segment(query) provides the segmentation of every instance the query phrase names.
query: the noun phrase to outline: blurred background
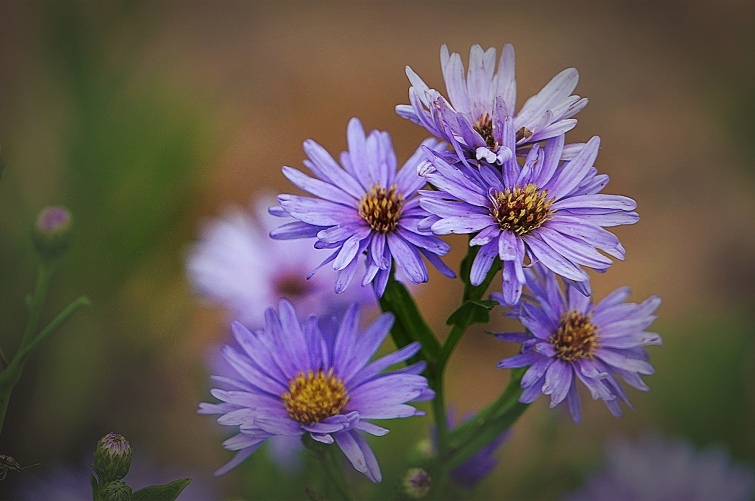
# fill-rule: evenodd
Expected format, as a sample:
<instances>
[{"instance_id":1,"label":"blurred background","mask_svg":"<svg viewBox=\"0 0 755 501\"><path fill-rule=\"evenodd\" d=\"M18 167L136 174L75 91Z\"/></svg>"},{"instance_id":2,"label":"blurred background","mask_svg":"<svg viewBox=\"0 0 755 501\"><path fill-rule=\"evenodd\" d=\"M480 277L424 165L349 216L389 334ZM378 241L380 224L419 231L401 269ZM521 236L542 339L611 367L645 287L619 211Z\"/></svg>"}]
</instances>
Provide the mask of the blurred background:
<instances>
[{"instance_id":1,"label":"blurred background","mask_svg":"<svg viewBox=\"0 0 755 501\"><path fill-rule=\"evenodd\" d=\"M529 409L499 453L501 464L473 495L472 499L551 499L574 488L601 463L605 440L651 430L685 438L698 447L721 443L740 462L755 459L755 170L755 3L725 2L309 3L193 2L0 2L0 143L7 170L0 184L0 345L12 354L26 322L25 296L33 289L37 261L28 236L38 210L47 204L65 204L75 216L75 240L54 279L42 322L85 293L93 304L78 314L30 361L12 398L0 442L0 453L13 456L39 478L57 464L79 469L85 477L95 441L110 430L123 434L159 468L188 473L220 499L302 498L303 474L288 477L259 453L225 476L214 480L210 474L232 456L219 445L226 433L209 417L195 414L198 402L212 400L206 360L212 347L229 339L227 315L200 303L187 282L183 261L201 220L222 214L228 205L247 206L262 192L293 192L279 168L303 166L302 141L312 137L335 155L344 148L347 120L357 115L367 128L390 131L401 163L426 136L425 130L395 115L394 105L409 102L404 66L409 65L432 87L443 89L438 52L443 42L466 59L471 44L500 48L508 41L516 47L519 106L560 70L574 65L582 77L576 92L591 99L567 142L602 136L598 168L612 177L606 192L631 196L638 201L639 224L614 230L627 250L627 260L592 278L597 298L628 283L637 302L655 293L664 299L653 328L663 336L665 347L649 349L657 374L647 378L651 393L630 392L634 407L619 421L583 393L584 422L580 427L541 398ZM493 339L484 332L515 329L498 308L491 325L468 331L447 372L448 398L460 415L480 408L497 396L509 377L494 365L517 348ZM389 423L392 433L374 444L387 481L377 489L360 480L363 496L385 496L405 466L392 449L425 438L429 419ZM460 285L434 273L429 284L415 288L420 306L437 332L445 335L444 319L458 303ZM15 486L29 475L11 472L0 484L0 499L12 499ZM454 249L445 262L457 269L466 240L450 240Z\"/></svg>"}]
</instances>

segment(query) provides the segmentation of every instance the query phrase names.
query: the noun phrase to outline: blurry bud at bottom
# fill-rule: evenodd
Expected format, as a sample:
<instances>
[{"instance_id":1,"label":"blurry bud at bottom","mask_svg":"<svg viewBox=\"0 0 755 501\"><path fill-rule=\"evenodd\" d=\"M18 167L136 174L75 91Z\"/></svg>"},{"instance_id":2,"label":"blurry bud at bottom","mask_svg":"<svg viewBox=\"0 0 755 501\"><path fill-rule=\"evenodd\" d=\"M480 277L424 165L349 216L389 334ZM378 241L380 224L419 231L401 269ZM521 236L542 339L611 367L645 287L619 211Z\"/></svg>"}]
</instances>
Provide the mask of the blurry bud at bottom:
<instances>
[{"instance_id":1,"label":"blurry bud at bottom","mask_svg":"<svg viewBox=\"0 0 755 501\"><path fill-rule=\"evenodd\" d=\"M428 473L424 470L420 468L412 468L407 471L402 482L403 493L411 499L422 499L428 494L431 487L431 479Z\"/></svg>"},{"instance_id":2,"label":"blurry bud at bottom","mask_svg":"<svg viewBox=\"0 0 755 501\"><path fill-rule=\"evenodd\" d=\"M132 450L127 440L121 435L111 432L99 439L94 455L94 461L93 468L98 477L101 485L122 479L128 473L132 459Z\"/></svg>"},{"instance_id":3,"label":"blurry bud at bottom","mask_svg":"<svg viewBox=\"0 0 755 501\"><path fill-rule=\"evenodd\" d=\"M67 208L60 206L47 206L39 213L33 229L32 236L35 248L44 259L54 259L63 255L67 250L69 246L72 223L72 217Z\"/></svg>"},{"instance_id":4,"label":"blurry bud at bottom","mask_svg":"<svg viewBox=\"0 0 755 501\"><path fill-rule=\"evenodd\" d=\"M102 501L130 501L131 499L132 489L121 480L108 482L100 492L100 494Z\"/></svg>"}]
</instances>

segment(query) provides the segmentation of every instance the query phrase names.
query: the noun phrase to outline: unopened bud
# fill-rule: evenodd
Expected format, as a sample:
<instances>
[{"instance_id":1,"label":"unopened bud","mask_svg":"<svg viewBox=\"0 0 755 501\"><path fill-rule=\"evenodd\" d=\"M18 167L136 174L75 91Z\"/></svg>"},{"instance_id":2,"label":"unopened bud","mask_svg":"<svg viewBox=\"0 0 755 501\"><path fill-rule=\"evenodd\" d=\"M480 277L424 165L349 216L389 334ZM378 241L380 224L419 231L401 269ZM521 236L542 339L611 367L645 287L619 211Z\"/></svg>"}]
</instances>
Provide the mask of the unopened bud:
<instances>
[{"instance_id":1,"label":"unopened bud","mask_svg":"<svg viewBox=\"0 0 755 501\"><path fill-rule=\"evenodd\" d=\"M48 259L58 258L65 253L69 246L72 221L71 213L65 207L59 206L48 206L41 211L36 221L32 235L35 247L42 257Z\"/></svg>"},{"instance_id":2,"label":"unopened bud","mask_svg":"<svg viewBox=\"0 0 755 501\"><path fill-rule=\"evenodd\" d=\"M132 489L121 480L115 480L117 481L112 481L106 484L100 492L101 501L130 501L131 499Z\"/></svg>"},{"instance_id":3,"label":"unopened bud","mask_svg":"<svg viewBox=\"0 0 755 501\"><path fill-rule=\"evenodd\" d=\"M127 440L121 435L111 432L100 439L94 454L94 461L93 468L98 477L101 485L122 479L128 473L132 459L132 450Z\"/></svg>"},{"instance_id":4,"label":"unopened bud","mask_svg":"<svg viewBox=\"0 0 755 501\"><path fill-rule=\"evenodd\" d=\"M412 468L407 471L402 482L403 492L405 495L412 499L422 499L429 493L431 486L431 479L428 473L424 470L420 468Z\"/></svg>"}]
</instances>

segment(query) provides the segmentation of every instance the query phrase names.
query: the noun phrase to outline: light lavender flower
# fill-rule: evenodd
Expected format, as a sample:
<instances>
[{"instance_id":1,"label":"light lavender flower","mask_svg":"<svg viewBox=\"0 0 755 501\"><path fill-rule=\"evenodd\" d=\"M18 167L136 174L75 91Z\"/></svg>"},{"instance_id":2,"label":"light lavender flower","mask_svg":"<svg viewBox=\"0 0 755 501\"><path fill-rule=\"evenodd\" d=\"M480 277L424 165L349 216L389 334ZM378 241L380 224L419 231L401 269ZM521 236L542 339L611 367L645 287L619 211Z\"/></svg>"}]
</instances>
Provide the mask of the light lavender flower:
<instances>
[{"instance_id":1,"label":"light lavender flower","mask_svg":"<svg viewBox=\"0 0 755 501\"><path fill-rule=\"evenodd\" d=\"M386 374L383 370L414 355L421 347L416 342L369 364L370 359L388 334L394 319L391 314L383 314L362 333L358 333L358 306L354 305L348 309L335 335L330 339L319 330L316 317L312 316L300 324L290 302L282 298L279 304L279 314L270 308L265 314L265 328L253 334L239 323L234 323L232 329L242 352L226 345L222 353L238 374L235 378L215 377L221 384L234 386L235 390L213 389L211 394L223 402L200 404L199 412L203 414L222 414L218 419L219 424L238 427L239 433L222 443L226 449L239 451L233 459L217 471L216 475L226 473L250 455L267 439L274 436L300 436L307 433L315 440L328 444L337 443L356 469L375 482L379 482L382 476L375 456L359 430L380 437L389 431L367 420L407 417L423 414L406 402L432 399L434 395L425 378L419 375L426 365L423 361Z\"/></svg>"},{"instance_id":2,"label":"light lavender flower","mask_svg":"<svg viewBox=\"0 0 755 501\"><path fill-rule=\"evenodd\" d=\"M478 45L471 46L468 72L465 78L463 64L459 53L450 54L444 43L440 53L442 71L450 103L437 91L428 87L422 79L407 65L406 70L411 86L409 91L410 105L397 105L396 110L399 115L424 127L432 134L451 144L463 163L483 161L501 165L514 154L514 149L564 134L576 125L576 119L571 118L586 106L588 100L571 94L578 82L578 71L573 68L565 69L557 75L536 95L527 100L519 112L515 113L516 100L515 59L513 45L504 45L496 73L496 51L493 47L485 51ZM515 144L509 144L502 135L505 117L513 117L512 126L516 136ZM582 145L574 145L577 150Z\"/></svg>"},{"instance_id":3,"label":"light lavender flower","mask_svg":"<svg viewBox=\"0 0 755 501\"><path fill-rule=\"evenodd\" d=\"M317 178L311 178L290 167L283 167L283 173L293 184L318 198L305 197L285 194L278 197L280 207L272 208L272 213L292 216L299 221L284 225L270 233L274 239L317 237L316 248L335 250L319 266L332 262L337 274L334 288L337 293L343 292L356 274L358 257L366 252L366 270L361 285L372 283L377 296L383 295L393 262L414 283L427 282L428 276L421 254L444 274L450 277L456 276L438 257L449 252L449 246L426 230L417 229L417 223L429 215L419 205L416 193L426 182L416 172L424 160L424 154L419 148L399 171L390 136L387 132L373 130L367 137L359 120L354 118L348 123L347 135L349 150L340 154L341 166L318 144L311 140L304 141L304 149L310 159L303 162ZM435 140L427 140L422 144L429 150L441 148Z\"/></svg>"},{"instance_id":4,"label":"light lavender flower","mask_svg":"<svg viewBox=\"0 0 755 501\"><path fill-rule=\"evenodd\" d=\"M564 135L547 140L543 149L537 144L531 148L523 166L518 165L516 157L507 158L500 171L487 164L474 168L458 163L452 166L438 153L425 149L433 166L421 171L439 191L421 191L420 206L434 215L418 224L419 230L430 229L437 235L453 233L476 235L470 241L470 246L481 246L471 267L470 280L473 285L481 284L497 255L503 262L502 286L504 303L511 305L518 302L525 280L522 267L528 262L539 262L577 286L586 295L590 294L588 277L581 265L603 272L611 265L611 260L596 249L622 260L625 252L618 239L602 227L636 223L639 217L635 211L636 202L624 196L599 194L610 178L604 174L598 174L593 164L597 156L600 139L596 136L591 139L571 161L560 162L564 145ZM515 140L512 120L504 116L502 138L513 150Z\"/></svg>"},{"instance_id":5,"label":"light lavender flower","mask_svg":"<svg viewBox=\"0 0 755 501\"><path fill-rule=\"evenodd\" d=\"M602 501L608 499L619 501L751 501L755 495L755 472L753 468L734 463L724 448L711 447L698 451L689 443L682 439L666 440L656 434L646 434L633 443L625 439L615 441L607 446L605 470L591 477L580 491L563 497L562 501Z\"/></svg>"},{"instance_id":6,"label":"light lavender flower","mask_svg":"<svg viewBox=\"0 0 755 501\"><path fill-rule=\"evenodd\" d=\"M331 313L343 312L349 303L375 304L374 295L359 287L349 287L341 297L332 292L332 278L322 274L307 279L307 275L321 260L320 252L304 241L289 243L272 240L268 234L281 220L267 213L267 208L274 202L272 198L262 197L253 214L239 209L229 209L222 218L205 221L200 229L200 240L189 248L186 259L186 270L193 288L204 298L227 309L231 316L253 330L263 325L264 310L275 305L281 297L288 297L299 311L306 311L323 317Z\"/></svg>"},{"instance_id":7,"label":"light lavender flower","mask_svg":"<svg viewBox=\"0 0 755 501\"><path fill-rule=\"evenodd\" d=\"M611 293L594 307L591 300L567 283L565 295L559 286L555 275L543 266L536 265L526 271L527 285L532 294L519 304L509 316L519 319L528 331L497 334L499 338L508 341L522 343L521 353L501 361L497 367L504 368L529 367L522 379L521 385L524 390L519 400L524 403L531 403L542 394L551 395L551 408L566 400L574 422L581 423L580 401L577 386L578 379L590 390L593 399L602 399L615 417L622 415L619 400L629 405L625 391L616 376L621 376L627 384L641 391L650 390L639 376L654 374L654 369L647 361L649 357L643 346L662 344L659 334L644 331L656 317L653 313L660 304L660 299L654 295L640 304L624 303L630 292L629 288L623 287Z\"/></svg>"}]
</instances>

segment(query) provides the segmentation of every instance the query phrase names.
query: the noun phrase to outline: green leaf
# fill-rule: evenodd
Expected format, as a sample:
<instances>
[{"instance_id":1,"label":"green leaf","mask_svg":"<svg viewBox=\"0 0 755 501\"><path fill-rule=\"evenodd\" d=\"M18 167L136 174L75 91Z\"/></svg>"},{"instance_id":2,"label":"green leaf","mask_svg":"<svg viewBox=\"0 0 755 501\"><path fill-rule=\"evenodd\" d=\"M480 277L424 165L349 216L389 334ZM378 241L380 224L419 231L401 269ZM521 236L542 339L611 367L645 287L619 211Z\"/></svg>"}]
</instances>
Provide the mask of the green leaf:
<instances>
[{"instance_id":1,"label":"green leaf","mask_svg":"<svg viewBox=\"0 0 755 501\"><path fill-rule=\"evenodd\" d=\"M175 501L184 488L191 482L191 478L184 478L166 484L149 486L133 493L131 497L131 501Z\"/></svg>"},{"instance_id":2,"label":"green leaf","mask_svg":"<svg viewBox=\"0 0 755 501\"><path fill-rule=\"evenodd\" d=\"M446 322L447 325L457 325L465 328L475 323L489 323L489 311L499 303L492 300L471 299L466 301L455 311L450 315Z\"/></svg>"},{"instance_id":3,"label":"green leaf","mask_svg":"<svg viewBox=\"0 0 755 501\"><path fill-rule=\"evenodd\" d=\"M92 497L93 501L98 501L101 499L99 495L100 486L98 481L94 474L90 474L90 482L92 489Z\"/></svg>"},{"instance_id":4,"label":"green leaf","mask_svg":"<svg viewBox=\"0 0 755 501\"><path fill-rule=\"evenodd\" d=\"M394 314L396 319L391 332L393 339L399 349L415 341L419 341L422 346L420 353L421 358L433 365L440 349L440 344L420 313L411 295L401 282L396 281L391 277L388 282L385 292L379 301L381 308L384 312L390 312Z\"/></svg>"},{"instance_id":5,"label":"green leaf","mask_svg":"<svg viewBox=\"0 0 755 501\"><path fill-rule=\"evenodd\" d=\"M521 380L527 368L511 370L511 380L500 397L472 419L457 427L449 433L449 453L443 460L449 469L461 465L493 440L511 427L527 408L529 404L521 404L518 400L522 393Z\"/></svg>"}]
</instances>

